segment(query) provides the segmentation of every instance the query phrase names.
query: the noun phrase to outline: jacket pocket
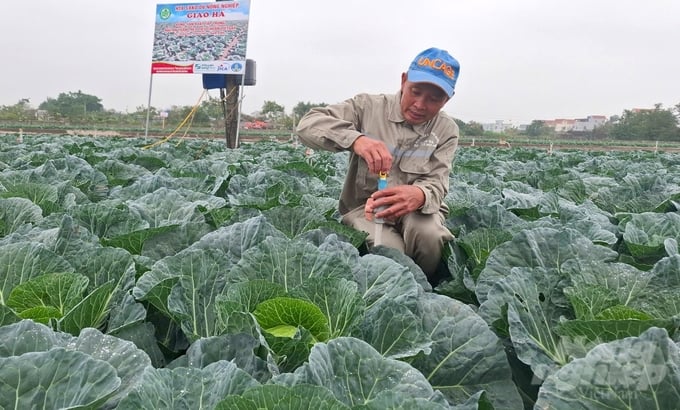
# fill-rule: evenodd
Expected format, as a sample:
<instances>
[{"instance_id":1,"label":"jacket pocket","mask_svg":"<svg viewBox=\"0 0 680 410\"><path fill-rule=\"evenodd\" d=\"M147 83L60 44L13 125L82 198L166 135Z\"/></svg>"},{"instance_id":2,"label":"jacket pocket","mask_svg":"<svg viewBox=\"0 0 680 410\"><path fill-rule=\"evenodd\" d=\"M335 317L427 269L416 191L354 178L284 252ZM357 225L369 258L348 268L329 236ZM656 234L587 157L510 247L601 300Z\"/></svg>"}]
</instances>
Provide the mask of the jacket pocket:
<instances>
[{"instance_id":1,"label":"jacket pocket","mask_svg":"<svg viewBox=\"0 0 680 410\"><path fill-rule=\"evenodd\" d=\"M399 166L401 171L408 174L416 174L421 175L430 173L434 167L434 162L431 157L434 151L435 147L425 147L421 146L405 152L402 157Z\"/></svg>"}]
</instances>

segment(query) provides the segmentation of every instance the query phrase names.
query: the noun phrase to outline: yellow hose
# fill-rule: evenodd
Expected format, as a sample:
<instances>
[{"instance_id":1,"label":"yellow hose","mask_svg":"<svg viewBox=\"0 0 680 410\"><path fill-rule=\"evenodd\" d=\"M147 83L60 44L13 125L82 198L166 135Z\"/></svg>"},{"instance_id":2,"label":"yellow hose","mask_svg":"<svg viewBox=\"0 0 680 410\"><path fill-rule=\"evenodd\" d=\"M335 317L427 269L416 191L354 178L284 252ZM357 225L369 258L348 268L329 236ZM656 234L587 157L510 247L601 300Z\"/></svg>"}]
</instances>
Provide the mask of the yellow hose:
<instances>
[{"instance_id":1,"label":"yellow hose","mask_svg":"<svg viewBox=\"0 0 680 410\"><path fill-rule=\"evenodd\" d=\"M194 105L192 109L177 127L167 136L160 140L148 145L142 147L142 149L148 149L158 145L160 145L168 141L189 121L189 124L186 129L183 136L185 138L192 124L195 113L199 107L204 97L207 92L207 89L204 89L195 105Z\"/></svg>"}]
</instances>

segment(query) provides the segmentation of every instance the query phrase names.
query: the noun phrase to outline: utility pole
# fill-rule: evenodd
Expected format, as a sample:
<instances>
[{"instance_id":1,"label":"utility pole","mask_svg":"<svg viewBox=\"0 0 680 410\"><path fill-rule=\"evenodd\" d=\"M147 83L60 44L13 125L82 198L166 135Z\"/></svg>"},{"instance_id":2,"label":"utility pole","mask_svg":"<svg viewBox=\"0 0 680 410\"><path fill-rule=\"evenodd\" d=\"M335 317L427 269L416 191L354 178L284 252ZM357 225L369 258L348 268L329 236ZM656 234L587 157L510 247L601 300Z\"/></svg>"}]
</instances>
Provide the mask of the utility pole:
<instances>
[{"instance_id":1,"label":"utility pole","mask_svg":"<svg viewBox=\"0 0 680 410\"><path fill-rule=\"evenodd\" d=\"M232 149L238 148L239 140L240 104L241 103L240 92L242 86L250 86L255 85L256 81L255 76L255 61L247 58L244 73L242 74L203 74L203 85L204 89L220 88L220 101L223 113L225 128L225 138L227 147Z\"/></svg>"},{"instance_id":2,"label":"utility pole","mask_svg":"<svg viewBox=\"0 0 680 410\"><path fill-rule=\"evenodd\" d=\"M224 118L225 122L225 136L227 147L231 149L238 148L238 132L239 116L240 112L239 107L240 88L242 81L240 76L226 75L226 88L220 90L223 107Z\"/></svg>"}]
</instances>

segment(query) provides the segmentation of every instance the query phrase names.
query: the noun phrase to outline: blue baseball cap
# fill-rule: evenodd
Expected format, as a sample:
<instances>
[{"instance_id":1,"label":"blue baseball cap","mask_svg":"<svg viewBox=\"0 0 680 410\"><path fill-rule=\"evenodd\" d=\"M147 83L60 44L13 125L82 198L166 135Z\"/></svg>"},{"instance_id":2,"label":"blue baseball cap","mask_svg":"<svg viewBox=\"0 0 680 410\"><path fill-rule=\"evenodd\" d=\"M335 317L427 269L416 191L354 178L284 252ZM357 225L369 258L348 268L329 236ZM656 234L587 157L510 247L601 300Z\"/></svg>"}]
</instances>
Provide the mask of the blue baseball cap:
<instances>
[{"instance_id":1,"label":"blue baseball cap","mask_svg":"<svg viewBox=\"0 0 680 410\"><path fill-rule=\"evenodd\" d=\"M460 63L445 50L434 48L430 48L420 53L413 61L410 65L407 74L408 81L417 83L420 82L425 82L433 84L444 90L449 98L453 96L456 82L459 75Z\"/></svg>"}]
</instances>

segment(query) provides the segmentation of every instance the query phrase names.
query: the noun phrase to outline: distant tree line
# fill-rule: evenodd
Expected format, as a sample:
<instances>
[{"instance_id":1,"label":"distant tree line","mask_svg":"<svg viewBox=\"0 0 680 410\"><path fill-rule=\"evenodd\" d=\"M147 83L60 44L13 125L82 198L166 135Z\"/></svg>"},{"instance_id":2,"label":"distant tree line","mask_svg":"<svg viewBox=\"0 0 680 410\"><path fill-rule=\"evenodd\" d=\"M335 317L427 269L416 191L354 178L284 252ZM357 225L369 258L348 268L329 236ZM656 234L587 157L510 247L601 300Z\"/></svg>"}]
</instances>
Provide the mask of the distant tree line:
<instances>
[{"instance_id":1,"label":"distant tree line","mask_svg":"<svg viewBox=\"0 0 680 410\"><path fill-rule=\"evenodd\" d=\"M0 106L0 121L4 123L38 124L43 123L57 123L69 125L108 127L112 128L121 127L141 128L146 124L147 112L155 127L175 127L189 118L193 127L224 127L224 114L220 98L211 97L200 102L199 107L187 106L174 106L162 111L155 107L137 106L131 113L105 109L100 98L80 91L60 93L56 98L49 97L38 105L37 109L31 106L29 99L20 99L16 104ZM631 140L680 141L680 103L670 108L665 108L660 104L656 104L653 109L639 110L626 110L619 116L612 116L605 124L590 131L556 133L554 129L546 125L543 121L535 120L523 130L510 130L505 132L506 136L524 136L530 138L562 138ZM287 114L285 107L272 100L266 100L260 111L252 115L242 114L242 118L246 121L259 120L266 121L274 128L292 130L302 116L312 108L318 106L326 106L326 103L300 102ZM483 129L481 124L473 121L467 122L456 118L462 136L499 136Z\"/></svg>"},{"instance_id":2,"label":"distant tree line","mask_svg":"<svg viewBox=\"0 0 680 410\"><path fill-rule=\"evenodd\" d=\"M224 110L221 100L216 97L210 97L200 102L199 107L187 106L173 106L162 111L155 107L137 106L134 110L123 112L105 109L100 98L80 91L60 93L56 98L49 97L35 108L30 103L29 99L22 99L14 105L0 105L0 122L31 125L50 124L57 124L85 126L132 127L138 128L146 125L147 113L156 128L160 123L163 127L175 127L188 119L193 127L224 127ZM273 101L265 101L260 111L252 115L242 114L242 120L247 121L258 120L267 121L272 128L285 129L292 129L303 115L313 107L328 105L325 103L299 102L292 110L290 114L286 113L285 107Z\"/></svg>"},{"instance_id":3,"label":"distant tree line","mask_svg":"<svg viewBox=\"0 0 680 410\"><path fill-rule=\"evenodd\" d=\"M606 126L611 138L625 140L647 140L680 141L680 129L677 127L680 120L680 104L676 104L672 109L663 109L661 104L656 104L653 110L642 110L637 112L626 110L620 118L616 118L615 122L606 124Z\"/></svg>"},{"instance_id":4,"label":"distant tree line","mask_svg":"<svg viewBox=\"0 0 680 410\"><path fill-rule=\"evenodd\" d=\"M523 130L508 130L502 134L506 134L536 138L552 138L556 137L567 138L601 140L627 140L680 141L680 103L671 108L663 108L662 104L656 104L653 109L625 110L621 116L616 115L609 118L606 123L589 131L573 131L557 132L543 121L535 120ZM491 136L498 137L498 133L484 131L482 125L473 121L467 123L461 120L456 120L460 127L461 135L468 136Z\"/></svg>"}]
</instances>

